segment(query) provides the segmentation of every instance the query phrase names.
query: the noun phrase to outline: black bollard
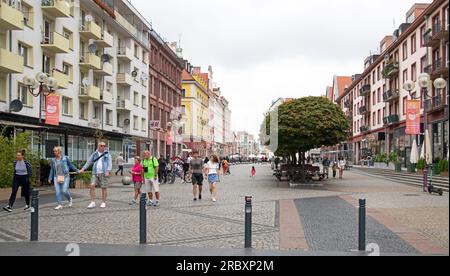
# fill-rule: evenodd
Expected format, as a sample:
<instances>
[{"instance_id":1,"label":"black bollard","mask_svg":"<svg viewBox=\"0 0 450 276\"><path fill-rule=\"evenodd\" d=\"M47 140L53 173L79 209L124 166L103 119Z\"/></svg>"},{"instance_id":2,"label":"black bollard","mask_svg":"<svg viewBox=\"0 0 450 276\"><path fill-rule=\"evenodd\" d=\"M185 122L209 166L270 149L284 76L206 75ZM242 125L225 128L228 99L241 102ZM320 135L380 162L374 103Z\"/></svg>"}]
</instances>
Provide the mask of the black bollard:
<instances>
[{"instance_id":1,"label":"black bollard","mask_svg":"<svg viewBox=\"0 0 450 276\"><path fill-rule=\"evenodd\" d=\"M146 194L144 193L141 194L140 205L140 244L146 244L147 242L147 224L146 205Z\"/></svg>"},{"instance_id":2,"label":"black bollard","mask_svg":"<svg viewBox=\"0 0 450 276\"><path fill-rule=\"evenodd\" d=\"M245 199L245 248L252 248L252 197L250 196L246 196Z\"/></svg>"},{"instance_id":3,"label":"black bollard","mask_svg":"<svg viewBox=\"0 0 450 276\"><path fill-rule=\"evenodd\" d=\"M31 229L30 242L34 242L38 241L39 213L39 191L35 189L32 190L31 207Z\"/></svg>"},{"instance_id":4,"label":"black bollard","mask_svg":"<svg viewBox=\"0 0 450 276\"><path fill-rule=\"evenodd\" d=\"M359 245L358 250L361 251L366 251L366 200L364 199L360 199L359 202Z\"/></svg>"}]
</instances>

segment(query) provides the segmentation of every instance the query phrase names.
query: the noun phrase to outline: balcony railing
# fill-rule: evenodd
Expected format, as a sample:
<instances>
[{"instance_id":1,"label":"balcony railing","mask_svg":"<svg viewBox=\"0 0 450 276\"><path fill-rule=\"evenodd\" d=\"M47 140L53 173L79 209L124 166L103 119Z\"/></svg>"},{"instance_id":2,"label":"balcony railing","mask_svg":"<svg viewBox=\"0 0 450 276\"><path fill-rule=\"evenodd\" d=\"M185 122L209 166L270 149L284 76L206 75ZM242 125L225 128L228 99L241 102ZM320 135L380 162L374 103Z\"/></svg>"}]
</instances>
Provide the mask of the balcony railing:
<instances>
[{"instance_id":1,"label":"balcony railing","mask_svg":"<svg viewBox=\"0 0 450 276\"><path fill-rule=\"evenodd\" d=\"M42 40L41 44L42 48L43 48L54 53L69 53L70 49L70 44L69 39L68 39L64 36L56 32L44 33L46 32L42 33Z\"/></svg>"},{"instance_id":2,"label":"balcony railing","mask_svg":"<svg viewBox=\"0 0 450 276\"><path fill-rule=\"evenodd\" d=\"M47 12L49 14L55 17L70 17L70 4L65 0L42 0L41 2L41 6L43 10Z\"/></svg>"},{"instance_id":3,"label":"balcony railing","mask_svg":"<svg viewBox=\"0 0 450 276\"><path fill-rule=\"evenodd\" d=\"M360 90L360 96L363 96L370 95L371 89L371 85L364 85Z\"/></svg>"},{"instance_id":4,"label":"balcony railing","mask_svg":"<svg viewBox=\"0 0 450 276\"><path fill-rule=\"evenodd\" d=\"M383 78L388 79L392 78L393 77L398 76L399 72L399 62L391 62L393 61L389 62L383 70L382 72Z\"/></svg>"},{"instance_id":5,"label":"balcony railing","mask_svg":"<svg viewBox=\"0 0 450 276\"><path fill-rule=\"evenodd\" d=\"M369 111L369 109L365 106L361 106L358 111L359 111L359 115L364 115L368 113Z\"/></svg>"},{"instance_id":6,"label":"balcony railing","mask_svg":"<svg viewBox=\"0 0 450 276\"><path fill-rule=\"evenodd\" d=\"M391 125L398 124L399 122L399 115L393 114L395 115L390 115L386 117L385 117L383 121L385 125Z\"/></svg>"},{"instance_id":7,"label":"balcony railing","mask_svg":"<svg viewBox=\"0 0 450 276\"><path fill-rule=\"evenodd\" d=\"M449 33L448 29L445 29L442 25L441 21L438 21L433 24L432 33L431 39L438 42L442 39L444 39L447 41L449 38Z\"/></svg>"},{"instance_id":8,"label":"balcony railing","mask_svg":"<svg viewBox=\"0 0 450 276\"><path fill-rule=\"evenodd\" d=\"M360 132L362 133L366 133L370 131L370 127L368 126L364 126L360 127Z\"/></svg>"},{"instance_id":9,"label":"balcony railing","mask_svg":"<svg viewBox=\"0 0 450 276\"><path fill-rule=\"evenodd\" d=\"M431 68L431 72L429 73L433 79L437 78L443 75L446 76L448 76L448 63L444 62L443 61L440 57L439 59L434 60Z\"/></svg>"},{"instance_id":10,"label":"balcony railing","mask_svg":"<svg viewBox=\"0 0 450 276\"><path fill-rule=\"evenodd\" d=\"M24 16L20 10L18 6L16 1L13 2L16 4L4 2L5 1L1 0L0 3L0 25L3 30L23 30L24 26Z\"/></svg>"},{"instance_id":11,"label":"balcony railing","mask_svg":"<svg viewBox=\"0 0 450 276\"><path fill-rule=\"evenodd\" d=\"M383 94L383 101L386 102L390 102L399 98L399 91L395 91L389 90L391 91L388 91L384 93Z\"/></svg>"},{"instance_id":12,"label":"balcony railing","mask_svg":"<svg viewBox=\"0 0 450 276\"><path fill-rule=\"evenodd\" d=\"M447 97L443 94L439 95L437 95L432 98L431 101L431 111L438 111L448 106Z\"/></svg>"}]
</instances>

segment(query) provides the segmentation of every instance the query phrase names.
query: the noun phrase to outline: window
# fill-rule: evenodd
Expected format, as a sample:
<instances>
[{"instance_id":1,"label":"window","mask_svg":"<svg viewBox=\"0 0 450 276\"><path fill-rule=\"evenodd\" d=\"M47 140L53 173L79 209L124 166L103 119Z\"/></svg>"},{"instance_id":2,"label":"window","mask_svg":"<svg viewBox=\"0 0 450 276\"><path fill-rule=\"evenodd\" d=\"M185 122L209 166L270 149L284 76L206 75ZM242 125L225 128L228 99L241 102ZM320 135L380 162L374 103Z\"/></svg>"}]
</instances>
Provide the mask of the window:
<instances>
[{"instance_id":1,"label":"window","mask_svg":"<svg viewBox=\"0 0 450 276\"><path fill-rule=\"evenodd\" d=\"M72 116L73 114L73 103L71 98L65 97L63 95L62 100L62 114L66 116Z\"/></svg>"},{"instance_id":2,"label":"window","mask_svg":"<svg viewBox=\"0 0 450 276\"><path fill-rule=\"evenodd\" d=\"M139 120L138 116L133 116L133 129L135 130L139 130Z\"/></svg>"},{"instance_id":3,"label":"window","mask_svg":"<svg viewBox=\"0 0 450 276\"><path fill-rule=\"evenodd\" d=\"M20 83L18 86L18 98L23 104L23 105L28 107L32 107L33 104L29 94L27 86L24 85Z\"/></svg>"},{"instance_id":4,"label":"window","mask_svg":"<svg viewBox=\"0 0 450 276\"><path fill-rule=\"evenodd\" d=\"M70 0L70 16L73 17L74 17L74 0Z\"/></svg>"},{"instance_id":5,"label":"window","mask_svg":"<svg viewBox=\"0 0 450 276\"><path fill-rule=\"evenodd\" d=\"M48 56L44 54L43 56L42 63L43 72L48 74L49 76L50 74L52 69L51 62L51 57Z\"/></svg>"},{"instance_id":6,"label":"window","mask_svg":"<svg viewBox=\"0 0 450 276\"><path fill-rule=\"evenodd\" d=\"M402 46L403 61L404 59L405 61L408 57L408 48L407 41L405 41Z\"/></svg>"},{"instance_id":7,"label":"window","mask_svg":"<svg viewBox=\"0 0 450 276\"><path fill-rule=\"evenodd\" d=\"M417 80L417 72L416 63L415 63L411 65L411 81L416 82Z\"/></svg>"},{"instance_id":8,"label":"window","mask_svg":"<svg viewBox=\"0 0 450 276\"><path fill-rule=\"evenodd\" d=\"M426 26L424 25L423 25L420 30L420 46L423 47L424 47L425 40L424 39L425 34L426 30Z\"/></svg>"},{"instance_id":9,"label":"window","mask_svg":"<svg viewBox=\"0 0 450 276\"><path fill-rule=\"evenodd\" d=\"M182 97L185 98L186 96L186 90L184 89L182 89Z\"/></svg>"},{"instance_id":10,"label":"window","mask_svg":"<svg viewBox=\"0 0 450 276\"><path fill-rule=\"evenodd\" d=\"M381 77L381 70L380 66L378 66L377 71L377 80L380 81Z\"/></svg>"},{"instance_id":11,"label":"window","mask_svg":"<svg viewBox=\"0 0 450 276\"><path fill-rule=\"evenodd\" d=\"M139 59L139 46L135 44L134 46L134 50L135 58Z\"/></svg>"},{"instance_id":12,"label":"window","mask_svg":"<svg viewBox=\"0 0 450 276\"><path fill-rule=\"evenodd\" d=\"M93 118L96 119L101 119L102 117L101 107L97 106L94 107L94 111Z\"/></svg>"},{"instance_id":13,"label":"window","mask_svg":"<svg viewBox=\"0 0 450 276\"><path fill-rule=\"evenodd\" d=\"M111 126L113 125L113 111L108 109L106 111L106 125Z\"/></svg>"},{"instance_id":14,"label":"window","mask_svg":"<svg viewBox=\"0 0 450 276\"><path fill-rule=\"evenodd\" d=\"M416 35L414 34L411 38L411 55L415 53L416 51Z\"/></svg>"},{"instance_id":15,"label":"window","mask_svg":"<svg viewBox=\"0 0 450 276\"><path fill-rule=\"evenodd\" d=\"M31 67L32 69L33 65L33 54L32 47L27 45L22 42L19 42L18 47L18 54L23 57L24 62L24 66Z\"/></svg>"},{"instance_id":16,"label":"window","mask_svg":"<svg viewBox=\"0 0 450 276\"><path fill-rule=\"evenodd\" d=\"M375 128L376 124L376 112L373 112L372 116L372 120L373 122L372 124Z\"/></svg>"},{"instance_id":17,"label":"window","mask_svg":"<svg viewBox=\"0 0 450 276\"><path fill-rule=\"evenodd\" d=\"M407 96L403 98L403 115L407 114L406 113L406 106L408 98Z\"/></svg>"},{"instance_id":18,"label":"window","mask_svg":"<svg viewBox=\"0 0 450 276\"><path fill-rule=\"evenodd\" d=\"M69 81L72 82L73 82L73 66L71 64L64 62L63 63L63 69L64 75L65 73L68 77L69 75Z\"/></svg>"},{"instance_id":19,"label":"window","mask_svg":"<svg viewBox=\"0 0 450 276\"><path fill-rule=\"evenodd\" d=\"M73 33L69 30L65 28L63 28L63 33L62 33L65 38L69 40L69 47L72 51L74 48L74 46Z\"/></svg>"},{"instance_id":20,"label":"window","mask_svg":"<svg viewBox=\"0 0 450 276\"><path fill-rule=\"evenodd\" d=\"M421 58L421 64L420 62L421 67L420 70L421 68L420 72L423 73L424 73L426 64L426 56L425 56Z\"/></svg>"},{"instance_id":21,"label":"window","mask_svg":"<svg viewBox=\"0 0 450 276\"><path fill-rule=\"evenodd\" d=\"M146 127L147 129L146 124L147 126L146 120L147 119L143 118L141 120L141 128L142 132L146 132L147 131Z\"/></svg>"},{"instance_id":22,"label":"window","mask_svg":"<svg viewBox=\"0 0 450 276\"><path fill-rule=\"evenodd\" d=\"M82 120L87 120L88 112L88 107L87 103L81 102L79 104L79 118Z\"/></svg>"},{"instance_id":23,"label":"window","mask_svg":"<svg viewBox=\"0 0 450 276\"><path fill-rule=\"evenodd\" d=\"M376 101L377 97L376 99L376 94L375 90L372 94L372 104L375 105L376 105L377 102Z\"/></svg>"},{"instance_id":24,"label":"window","mask_svg":"<svg viewBox=\"0 0 450 276\"><path fill-rule=\"evenodd\" d=\"M139 93L135 91L134 94L133 102L135 106L139 106Z\"/></svg>"},{"instance_id":25,"label":"window","mask_svg":"<svg viewBox=\"0 0 450 276\"><path fill-rule=\"evenodd\" d=\"M407 80L408 82L408 69L405 69L403 72L403 82L404 84Z\"/></svg>"},{"instance_id":26,"label":"window","mask_svg":"<svg viewBox=\"0 0 450 276\"><path fill-rule=\"evenodd\" d=\"M27 26L31 28L33 28L34 24L34 16L33 7L22 1L21 3L21 7L24 18L24 22L25 26Z\"/></svg>"},{"instance_id":27,"label":"window","mask_svg":"<svg viewBox=\"0 0 450 276\"><path fill-rule=\"evenodd\" d=\"M106 82L106 91L110 93L112 93L112 88L113 84L110 82Z\"/></svg>"},{"instance_id":28,"label":"window","mask_svg":"<svg viewBox=\"0 0 450 276\"><path fill-rule=\"evenodd\" d=\"M377 99L378 103L381 103L381 88L378 88L377 95Z\"/></svg>"},{"instance_id":29,"label":"window","mask_svg":"<svg viewBox=\"0 0 450 276\"><path fill-rule=\"evenodd\" d=\"M143 109L147 109L147 98L146 96L142 96L141 99L141 106Z\"/></svg>"},{"instance_id":30,"label":"window","mask_svg":"<svg viewBox=\"0 0 450 276\"><path fill-rule=\"evenodd\" d=\"M378 120L378 125L382 124L381 123L381 110L378 110L377 118Z\"/></svg>"}]
</instances>

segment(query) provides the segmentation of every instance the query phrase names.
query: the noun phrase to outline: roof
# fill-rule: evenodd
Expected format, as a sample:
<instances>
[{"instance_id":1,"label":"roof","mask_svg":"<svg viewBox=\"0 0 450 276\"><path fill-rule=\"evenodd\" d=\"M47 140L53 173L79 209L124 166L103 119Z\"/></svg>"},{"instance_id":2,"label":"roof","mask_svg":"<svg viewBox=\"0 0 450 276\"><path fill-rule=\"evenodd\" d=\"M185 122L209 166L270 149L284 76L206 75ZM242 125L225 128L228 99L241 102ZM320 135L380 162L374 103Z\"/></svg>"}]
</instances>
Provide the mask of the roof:
<instances>
[{"instance_id":1,"label":"roof","mask_svg":"<svg viewBox=\"0 0 450 276\"><path fill-rule=\"evenodd\" d=\"M337 83L333 84L336 86L337 85L338 92L338 96L339 98L343 96L345 93L345 89L351 86L352 82L352 77L344 76L336 76L335 82Z\"/></svg>"},{"instance_id":2,"label":"roof","mask_svg":"<svg viewBox=\"0 0 450 276\"><path fill-rule=\"evenodd\" d=\"M195 81L195 80L191 74L190 75L188 71L184 69L182 72L182 80L185 81Z\"/></svg>"}]
</instances>

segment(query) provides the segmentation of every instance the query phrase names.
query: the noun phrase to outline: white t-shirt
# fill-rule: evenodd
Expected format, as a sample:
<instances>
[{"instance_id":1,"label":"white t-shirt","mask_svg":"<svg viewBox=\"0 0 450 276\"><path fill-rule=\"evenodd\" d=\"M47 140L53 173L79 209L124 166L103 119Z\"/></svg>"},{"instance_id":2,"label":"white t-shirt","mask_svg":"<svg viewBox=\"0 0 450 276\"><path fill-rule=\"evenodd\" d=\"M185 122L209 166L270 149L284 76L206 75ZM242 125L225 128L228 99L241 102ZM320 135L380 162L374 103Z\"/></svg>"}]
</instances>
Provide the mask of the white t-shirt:
<instances>
[{"instance_id":1,"label":"white t-shirt","mask_svg":"<svg viewBox=\"0 0 450 276\"><path fill-rule=\"evenodd\" d=\"M206 166L207 169L208 167L208 175L214 174L218 174L219 164L217 163L213 163L210 161L209 161Z\"/></svg>"},{"instance_id":2,"label":"white t-shirt","mask_svg":"<svg viewBox=\"0 0 450 276\"><path fill-rule=\"evenodd\" d=\"M344 167L345 169L346 161L345 160L341 160L340 162L339 160L339 166L338 164L339 168L343 169Z\"/></svg>"},{"instance_id":3,"label":"white t-shirt","mask_svg":"<svg viewBox=\"0 0 450 276\"><path fill-rule=\"evenodd\" d=\"M103 172L103 158L105 157L100 158L97 162L96 167L96 171L98 174L102 172Z\"/></svg>"}]
</instances>

